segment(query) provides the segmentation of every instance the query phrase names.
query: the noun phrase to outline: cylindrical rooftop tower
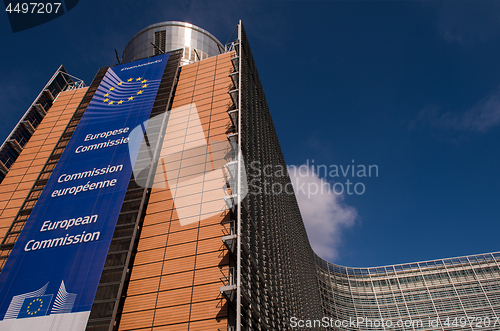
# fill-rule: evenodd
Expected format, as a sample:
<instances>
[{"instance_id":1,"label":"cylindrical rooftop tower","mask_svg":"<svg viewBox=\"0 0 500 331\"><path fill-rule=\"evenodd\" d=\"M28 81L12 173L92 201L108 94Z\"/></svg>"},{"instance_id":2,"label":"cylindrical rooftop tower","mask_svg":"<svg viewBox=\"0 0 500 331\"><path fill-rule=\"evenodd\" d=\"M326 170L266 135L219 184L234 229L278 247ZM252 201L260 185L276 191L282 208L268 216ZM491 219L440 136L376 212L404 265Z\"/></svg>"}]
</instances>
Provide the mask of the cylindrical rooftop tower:
<instances>
[{"instance_id":1,"label":"cylindrical rooftop tower","mask_svg":"<svg viewBox=\"0 0 500 331\"><path fill-rule=\"evenodd\" d=\"M177 49L184 48L184 53L181 63L186 64L201 60L224 52L224 47L222 43L209 32L199 27L189 23L174 21L168 21L150 25L139 32L130 40L123 53L122 61L127 62L156 55ZM156 47L151 44L156 44Z\"/></svg>"}]
</instances>

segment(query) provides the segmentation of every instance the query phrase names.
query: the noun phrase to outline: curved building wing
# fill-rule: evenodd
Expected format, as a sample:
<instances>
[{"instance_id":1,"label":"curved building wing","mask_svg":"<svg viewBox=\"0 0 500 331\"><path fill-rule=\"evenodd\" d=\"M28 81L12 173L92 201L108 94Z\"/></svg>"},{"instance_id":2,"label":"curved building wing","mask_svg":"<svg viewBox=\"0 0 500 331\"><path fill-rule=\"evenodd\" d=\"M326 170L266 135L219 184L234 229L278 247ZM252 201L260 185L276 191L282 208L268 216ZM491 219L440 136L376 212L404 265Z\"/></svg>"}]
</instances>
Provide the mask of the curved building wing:
<instances>
[{"instance_id":1,"label":"curved building wing","mask_svg":"<svg viewBox=\"0 0 500 331\"><path fill-rule=\"evenodd\" d=\"M498 330L498 319L500 312L500 270L499 265L500 253L489 253L461 257L387 266L370 268L352 268L335 265L316 256L320 290L322 294L323 311L326 316L334 316L339 330ZM357 321L348 325L347 321Z\"/></svg>"}]
</instances>

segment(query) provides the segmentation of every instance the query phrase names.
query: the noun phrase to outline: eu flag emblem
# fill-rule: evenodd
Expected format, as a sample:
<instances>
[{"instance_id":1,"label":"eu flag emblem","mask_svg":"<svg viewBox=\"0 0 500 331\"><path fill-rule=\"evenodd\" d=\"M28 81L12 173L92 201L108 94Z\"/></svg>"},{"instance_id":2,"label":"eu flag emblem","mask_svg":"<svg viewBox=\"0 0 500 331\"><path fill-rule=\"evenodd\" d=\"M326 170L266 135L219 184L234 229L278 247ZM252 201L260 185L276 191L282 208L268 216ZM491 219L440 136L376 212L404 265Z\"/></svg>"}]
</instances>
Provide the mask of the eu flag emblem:
<instances>
[{"instance_id":1,"label":"eu flag emblem","mask_svg":"<svg viewBox=\"0 0 500 331\"><path fill-rule=\"evenodd\" d=\"M44 295L42 296L25 298L23 302L22 306L17 318L23 318L41 316L46 316L53 295Z\"/></svg>"},{"instance_id":2,"label":"eu flag emblem","mask_svg":"<svg viewBox=\"0 0 500 331\"><path fill-rule=\"evenodd\" d=\"M150 85L158 85L161 80L149 81L143 77L135 78L130 78L127 80L121 80L112 69L108 70L110 77L105 77L102 83L102 87L98 93L96 94L101 101L106 105L112 105L116 106L121 105L125 106L135 101L136 98L147 96L147 97L156 96L156 91L151 89Z\"/></svg>"}]
</instances>

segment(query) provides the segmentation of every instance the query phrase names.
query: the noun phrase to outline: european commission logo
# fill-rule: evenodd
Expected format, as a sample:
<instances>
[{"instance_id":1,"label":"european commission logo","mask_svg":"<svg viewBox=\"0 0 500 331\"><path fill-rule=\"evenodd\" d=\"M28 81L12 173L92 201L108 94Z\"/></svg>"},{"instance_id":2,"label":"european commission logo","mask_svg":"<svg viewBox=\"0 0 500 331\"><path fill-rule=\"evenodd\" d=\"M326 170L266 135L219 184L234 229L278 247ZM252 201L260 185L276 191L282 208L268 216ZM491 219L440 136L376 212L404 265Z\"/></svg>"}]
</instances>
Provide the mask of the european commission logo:
<instances>
[{"instance_id":1,"label":"european commission logo","mask_svg":"<svg viewBox=\"0 0 500 331\"><path fill-rule=\"evenodd\" d=\"M63 281L62 281L57 294L53 302L53 294L47 294L45 293L49 283L48 282L41 288L35 291L17 295L13 297L5 315L3 319L19 319L24 318L44 316L52 314L56 314L71 313L76 299L77 294L69 293L67 292ZM52 307L49 311L49 309L52 303Z\"/></svg>"},{"instance_id":2,"label":"european commission logo","mask_svg":"<svg viewBox=\"0 0 500 331\"><path fill-rule=\"evenodd\" d=\"M110 106L116 106L125 105L132 102L136 99L148 94L147 90L150 85L147 79L140 77L134 78L130 78L124 81L120 81L112 83L110 87L105 91L103 91L102 100L103 104Z\"/></svg>"}]
</instances>

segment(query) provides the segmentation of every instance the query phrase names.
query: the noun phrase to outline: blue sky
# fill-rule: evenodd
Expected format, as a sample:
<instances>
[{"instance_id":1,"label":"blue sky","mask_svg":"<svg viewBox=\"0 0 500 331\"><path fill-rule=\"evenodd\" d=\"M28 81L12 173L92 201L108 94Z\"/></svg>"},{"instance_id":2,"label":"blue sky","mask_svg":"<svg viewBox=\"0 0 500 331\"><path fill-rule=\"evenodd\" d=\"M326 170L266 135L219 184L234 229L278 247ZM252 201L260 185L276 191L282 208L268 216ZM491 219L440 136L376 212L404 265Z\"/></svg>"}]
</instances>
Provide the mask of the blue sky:
<instances>
[{"instance_id":1,"label":"blue sky","mask_svg":"<svg viewBox=\"0 0 500 331\"><path fill-rule=\"evenodd\" d=\"M188 21L209 31L225 43L240 18L244 23L287 163L298 166L307 162L325 165L378 165L378 177L362 178L343 177L325 178L329 183L362 182L365 188L364 194L315 197L305 205L300 196L312 236L325 245L316 249L327 255L329 260L346 266L374 266L497 251L500 228L500 148L500 20L500 1L142 1L107 1L81 0L73 10L52 22L15 34L11 33L6 14L0 14L0 36L2 44L0 55L0 102L1 106L0 139L4 139L60 64L64 64L69 73L90 83L98 68L116 63L114 48L121 54L129 39L138 31L149 24L169 20Z\"/></svg>"}]
</instances>

